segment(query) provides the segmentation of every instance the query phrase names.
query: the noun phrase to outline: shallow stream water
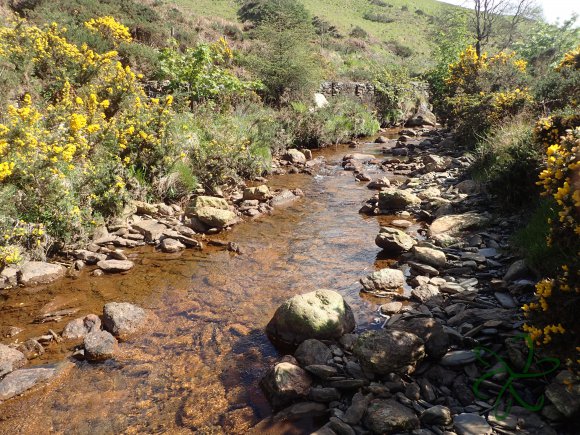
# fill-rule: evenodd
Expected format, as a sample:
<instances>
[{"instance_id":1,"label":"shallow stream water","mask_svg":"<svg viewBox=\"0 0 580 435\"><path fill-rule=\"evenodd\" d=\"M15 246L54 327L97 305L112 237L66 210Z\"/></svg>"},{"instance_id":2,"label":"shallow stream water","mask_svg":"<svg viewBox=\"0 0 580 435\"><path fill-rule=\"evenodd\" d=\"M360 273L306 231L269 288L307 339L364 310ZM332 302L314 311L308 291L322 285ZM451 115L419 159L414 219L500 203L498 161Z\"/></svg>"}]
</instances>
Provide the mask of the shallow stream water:
<instances>
[{"instance_id":1,"label":"shallow stream water","mask_svg":"<svg viewBox=\"0 0 580 435\"><path fill-rule=\"evenodd\" d=\"M378 218L359 215L358 209L372 194L363 183L355 181L352 172L343 171L339 162L345 153L381 153L376 145L369 144L352 151L345 146L331 148L314 154L324 156L328 164L319 176L289 175L273 177L269 182L270 187L301 188L305 193L305 198L275 211L273 215L239 225L219 236L220 240L237 242L244 251L241 256L216 247L173 255L157 253L150 247L135 253L136 267L127 274L90 277L86 271L77 279L68 278L48 287L14 289L0 293L0 327L17 326L24 328L20 341L43 334L50 328L59 333L70 319L89 313L101 314L104 303L111 301L128 301L152 310L158 318L146 332L120 345L121 353L115 360L102 364L77 363L55 383L0 405L0 433L62 433L66 434L155 433L248 433L298 434L312 432L318 422L310 421L252 427L272 413L258 385L259 378L279 355L264 334L264 328L281 302L294 295L322 288L336 289L353 307L359 329L380 326L377 309L382 300L360 294L358 279L389 262L380 258L374 239L381 225ZM62 359L70 353L71 343L47 345L47 353L30 364L46 364ZM57 322L33 323L42 313L71 308L79 311Z\"/></svg>"}]
</instances>

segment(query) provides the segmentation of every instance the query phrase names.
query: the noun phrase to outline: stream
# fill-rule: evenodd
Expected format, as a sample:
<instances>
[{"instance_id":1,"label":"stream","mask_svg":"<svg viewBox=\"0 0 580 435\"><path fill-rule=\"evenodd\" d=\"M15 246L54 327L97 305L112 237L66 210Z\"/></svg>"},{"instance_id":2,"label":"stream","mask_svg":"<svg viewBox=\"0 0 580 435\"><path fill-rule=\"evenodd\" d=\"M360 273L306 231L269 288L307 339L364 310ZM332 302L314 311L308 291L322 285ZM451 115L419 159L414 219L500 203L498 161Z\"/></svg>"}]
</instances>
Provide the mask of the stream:
<instances>
[{"instance_id":1,"label":"stream","mask_svg":"<svg viewBox=\"0 0 580 435\"><path fill-rule=\"evenodd\" d=\"M289 297L321 288L338 290L353 308L359 329L380 326L377 307L383 300L360 294L359 279L377 268L386 266L390 260L378 257L380 249L373 244L380 225L393 217L368 217L358 213L360 205L374 193L339 166L342 156L351 152L380 154L379 145L366 144L353 151L342 145L314 153L325 157L327 165L319 176L289 175L272 177L268 184L272 188L302 188L306 197L256 221L245 222L218 236L219 240L236 242L244 250L241 256L210 245L202 251L187 250L178 254L161 254L150 247L128 252L137 265L128 274L93 277L85 270L78 279L67 278L49 286L8 290L0 292L0 329L15 325L25 330L13 339L1 339L6 343L45 334L50 329L60 333L68 321L89 313L101 314L103 305L111 301L127 301L152 310L158 319L147 331L121 344L119 356L102 364L78 362L56 381L45 387L0 404L0 433L189 433L192 429L204 433L308 433L317 428L317 421L307 421L252 428L272 412L257 383L267 368L279 355L264 333L264 329L277 307ZM69 355L73 343L48 344L45 354L30 362L29 366L53 363ZM79 311L56 322L33 323L43 313L72 308Z\"/></svg>"}]
</instances>

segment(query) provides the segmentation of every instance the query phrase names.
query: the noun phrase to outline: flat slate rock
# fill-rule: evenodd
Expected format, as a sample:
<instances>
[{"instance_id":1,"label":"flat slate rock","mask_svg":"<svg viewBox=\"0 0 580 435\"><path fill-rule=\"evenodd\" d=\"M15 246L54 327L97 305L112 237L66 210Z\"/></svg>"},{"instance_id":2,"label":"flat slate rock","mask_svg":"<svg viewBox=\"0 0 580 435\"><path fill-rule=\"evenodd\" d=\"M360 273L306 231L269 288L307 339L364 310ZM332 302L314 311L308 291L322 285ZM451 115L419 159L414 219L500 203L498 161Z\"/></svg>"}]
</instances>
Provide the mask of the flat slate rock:
<instances>
[{"instance_id":1,"label":"flat slate rock","mask_svg":"<svg viewBox=\"0 0 580 435\"><path fill-rule=\"evenodd\" d=\"M56 280L64 276L66 269L61 265L37 261L25 262L20 271L19 278L20 283L24 285L34 285L47 284Z\"/></svg>"},{"instance_id":2,"label":"flat slate rock","mask_svg":"<svg viewBox=\"0 0 580 435\"><path fill-rule=\"evenodd\" d=\"M21 394L40 383L48 380L57 374L57 367L49 368L43 367L41 368L19 369L5 376L0 382L0 401L7 400L13 397Z\"/></svg>"},{"instance_id":3,"label":"flat slate rock","mask_svg":"<svg viewBox=\"0 0 580 435\"><path fill-rule=\"evenodd\" d=\"M491 427L487 422L485 418L477 414L465 413L456 415L453 419L454 429L458 435L490 435L493 431Z\"/></svg>"},{"instance_id":4,"label":"flat slate rock","mask_svg":"<svg viewBox=\"0 0 580 435\"><path fill-rule=\"evenodd\" d=\"M129 270L134 267L134 262L127 260L105 260L97 262L97 266L106 272L113 273L124 272Z\"/></svg>"},{"instance_id":5,"label":"flat slate rock","mask_svg":"<svg viewBox=\"0 0 580 435\"><path fill-rule=\"evenodd\" d=\"M440 362L441 365L449 367L453 367L458 366L470 364L476 360L476 355L473 351L469 350L458 350L454 351L451 351L445 354L442 358Z\"/></svg>"}]
</instances>

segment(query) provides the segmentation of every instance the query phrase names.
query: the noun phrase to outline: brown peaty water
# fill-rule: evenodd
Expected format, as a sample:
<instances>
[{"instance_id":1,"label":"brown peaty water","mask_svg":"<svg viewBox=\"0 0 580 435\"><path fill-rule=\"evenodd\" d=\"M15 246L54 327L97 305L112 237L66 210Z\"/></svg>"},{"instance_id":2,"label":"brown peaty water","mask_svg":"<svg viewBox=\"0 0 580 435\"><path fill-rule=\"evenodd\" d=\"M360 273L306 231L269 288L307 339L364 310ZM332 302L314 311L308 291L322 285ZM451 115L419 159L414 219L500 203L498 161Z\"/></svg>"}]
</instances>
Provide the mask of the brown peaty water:
<instances>
[{"instance_id":1,"label":"brown peaty water","mask_svg":"<svg viewBox=\"0 0 580 435\"><path fill-rule=\"evenodd\" d=\"M389 262L380 259L374 242L380 220L359 215L358 209L373 193L340 167L340 158L354 151L342 146L320 152L327 160L328 166L320 176L294 175L274 177L269 183L271 187L301 188L307 197L256 221L243 223L219 237L223 240L237 242L245 252L238 256L219 248L208 248L201 252L188 250L177 255L159 254L149 247L135 253L137 266L127 274L91 277L85 272L77 279L67 278L51 286L0 291L0 330L13 325L24 328L24 332L11 339L1 339L6 343L45 334L50 328L59 333L70 319L89 313L101 314L104 303L111 301L128 301L153 310L158 319L147 331L120 345L121 353L117 358L100 365L80 362L58 381L0 405L0 433L108 434L113 433L188 433L196 429L201 433L260 433L291 434L308 433L317 427L315 421L251 427L272 413L258 385L260 377L279 355L264 334L265 326L280 303L291 296L321 288L338 290L353 307L359 329L377 326L377 307L383 300L361 295L358 279ZM48 344L46 353L31 364L42 364L61 360L76 343ZM69 308L78 309L76 313L57 322L33 323L41 314ZM380 152L375 145L365 145L355 152Z\"/></svg>"}]
</instances>

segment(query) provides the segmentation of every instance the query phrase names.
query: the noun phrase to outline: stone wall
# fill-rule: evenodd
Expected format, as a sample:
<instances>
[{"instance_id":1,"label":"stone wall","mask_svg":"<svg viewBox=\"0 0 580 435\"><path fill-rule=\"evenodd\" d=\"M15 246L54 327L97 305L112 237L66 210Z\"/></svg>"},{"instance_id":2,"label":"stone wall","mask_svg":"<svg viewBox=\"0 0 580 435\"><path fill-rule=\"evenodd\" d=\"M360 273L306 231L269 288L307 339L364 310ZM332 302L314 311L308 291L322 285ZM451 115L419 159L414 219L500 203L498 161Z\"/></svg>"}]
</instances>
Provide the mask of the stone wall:
<instances>
[{"instance_id":1,"label":"stone wall","mask_svg":"<svg viewBox=\"0 0 580 435\"><path fill-rule=\"evenodd\" d=\"M370 104L374 103L375 87L371 83L359 82L324 82L321 86L320 91L325 97L330 98L341 95L358 99L364 103Z\"/></svg>"}]
</instances>

